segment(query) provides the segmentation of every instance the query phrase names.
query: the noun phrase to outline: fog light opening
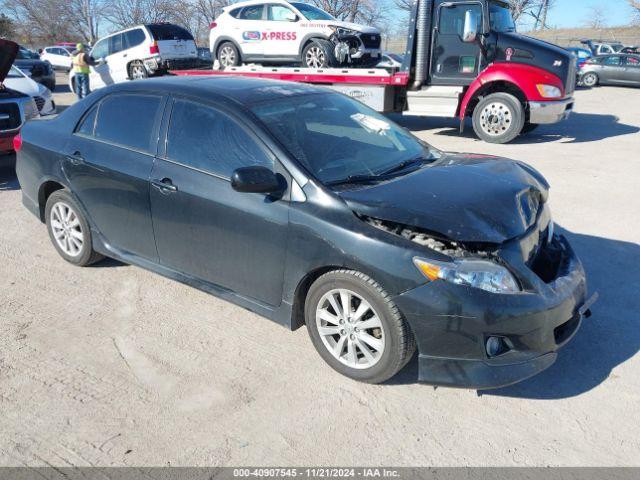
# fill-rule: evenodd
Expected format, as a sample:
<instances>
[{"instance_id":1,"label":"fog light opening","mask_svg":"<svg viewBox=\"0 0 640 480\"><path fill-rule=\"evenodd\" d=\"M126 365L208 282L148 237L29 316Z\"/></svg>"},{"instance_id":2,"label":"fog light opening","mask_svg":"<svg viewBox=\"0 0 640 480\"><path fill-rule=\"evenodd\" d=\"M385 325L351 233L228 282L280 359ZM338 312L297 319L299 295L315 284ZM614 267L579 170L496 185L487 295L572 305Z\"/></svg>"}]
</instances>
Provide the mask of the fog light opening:
<instances>
[{"instance_id":1,"label":"fog light opening","mask_svg":"<svg viewBox=\"0 0 640 480\"><path fill-rule=\"evenodd\" d=\"M490 358L496 357L504 354L511 350L510 342L506 339L502 337L491 336L487 338L485 346L487 355Z\"/></svg>"}]
</instances>

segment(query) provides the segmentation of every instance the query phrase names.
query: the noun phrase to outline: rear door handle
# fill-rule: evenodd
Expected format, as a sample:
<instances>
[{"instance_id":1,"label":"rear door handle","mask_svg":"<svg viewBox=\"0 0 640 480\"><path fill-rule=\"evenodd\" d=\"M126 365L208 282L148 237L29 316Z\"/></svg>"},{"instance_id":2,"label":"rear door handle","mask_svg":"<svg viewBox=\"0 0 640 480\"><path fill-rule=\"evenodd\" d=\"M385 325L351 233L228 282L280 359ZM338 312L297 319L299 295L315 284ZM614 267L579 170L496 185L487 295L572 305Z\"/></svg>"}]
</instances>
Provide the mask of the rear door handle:
<instances>
[{"instance_id":1,"label":"rear door handle","mask_svg":"<svg viewBox=\"0 0 640 480\"><path fill-rule=\"evenodd\" d=\"M170 178L165 178L161 180L155 180L151 182L153 186L157 189L162 193L173 193L178 191L178 189L172 182Z\"/></svg>"},{"instance_id":2,"label":"rear door handle","mask_svg":"<svg viewBox=\"0 0 640 480\"><path fill-rule=\"evenodd\" d=\"M80 165L85 163L84 159L80 152L77 151L70 155L67 155L67 159L74 165Z\"/></svg>"}]
</instances>

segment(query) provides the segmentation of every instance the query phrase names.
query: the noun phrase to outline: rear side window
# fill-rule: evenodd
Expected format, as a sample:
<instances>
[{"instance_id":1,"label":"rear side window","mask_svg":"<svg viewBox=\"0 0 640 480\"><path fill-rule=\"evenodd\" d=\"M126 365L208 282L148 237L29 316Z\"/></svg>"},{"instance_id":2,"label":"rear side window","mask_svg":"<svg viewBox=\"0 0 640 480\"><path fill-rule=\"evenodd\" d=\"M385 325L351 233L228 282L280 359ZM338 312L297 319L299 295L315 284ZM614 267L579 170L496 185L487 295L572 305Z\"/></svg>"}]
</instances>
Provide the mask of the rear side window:
<instances>
[{"instance_id":1,"label":"rear side window","mask_svg":"<svg viewBox=\"0 0 640 480\"><path fill-rule=\"evenodd\" d=\"M224 177L230 178L234 170L241 167L258 166L273 167L273 161L259 146L253 138L239 125L226 115L213 108L184 100L176 100L173 107L167 141L167 154L168 158L182 164Z\"/></svg>"},{"instance_id":2,"label":"rear side window","mask_svg":"<svg viewBox=\"0 0 640 480\"><path fill-rule=\"evenodd\" d=\"M229 14L231 16L234 18L238 18L240 13L242 10L242 8L237 8L235 9L230 11Z\"/></svg>"},{"instance_id":3,"label":"rear side window","mask_svg":"<svg viewBox=\"0 0 640 480\"><path fill-rule=\"evenodd\" d=\"M144 151L152 151L152 135L161 105L162 97L151 95L125 94L118 95L117 94L108 97L101 102L95 129L95 138L133 149Z\"/></svg>"},{"instance_id":4,"label":"rear side window","mask_svg":"<svg viewBox=\"0 0 640 480\"><path fill-rule=\"evenodd\" d=\"M186 40L194 40L194 39L190 32L179 26L171 24L153 24L147 26L151 34L155 41Z\"/></svg>"},{"instance_id":5,"label":"rear side window","mask_svg":"<svg viewBox=\"0 0 640 480\"><path fill-rule=\"evenodd\" d=\"M250 6L243 8L238 18L245 20L262 20L263 16L264 6L262 5L256 5L254 6Z\"/></svg>"},{"instance_id":6,"label":"rear side window","mask_svg":"<svg viewBox=\"0 0 640 480\"><path fill-rule=\"evenodd\" d=\"M98 108L97 106L94 106L87 115L86 114L76 131L77 133L88 136L94 136L94 129Z\"/></svg>"},{"instance_id":7,"label":"rear side window","mask_svg":"<svg viewBox=\"0 0 640 480\"><path fill-rule=\"evenodd\" d=\"M123 43L124 38L124 34L119 34L112 36L109 40L109 54L114 54L119 52L125 49L124 42Z\"/></svg>"},{"instance_id":8,"label":"rear side window","mask_svg":"<svg viewBox=\"0 0 640 480\"><path fill-rule=\"evenodd\" d=\"M143 43L146 38L144 32L140 29L135 29L125 33L126 44L126 48L132 48L137 46Z\"/></svg>"}]
</instances>

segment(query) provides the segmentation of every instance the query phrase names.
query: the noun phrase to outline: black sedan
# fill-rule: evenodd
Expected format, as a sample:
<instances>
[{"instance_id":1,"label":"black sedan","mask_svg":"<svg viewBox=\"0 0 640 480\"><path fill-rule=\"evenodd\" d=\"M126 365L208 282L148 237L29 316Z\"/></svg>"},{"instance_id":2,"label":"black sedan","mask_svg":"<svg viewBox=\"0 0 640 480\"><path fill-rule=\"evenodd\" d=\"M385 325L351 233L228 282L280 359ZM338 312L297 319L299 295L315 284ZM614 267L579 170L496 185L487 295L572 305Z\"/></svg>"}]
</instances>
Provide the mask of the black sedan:
<instances>
[{"instance_id":1,"label":"black sedan","mask_svg":"<svg viewBox=\"0 0 640 480\"><path fill-rule=\"evenodd\" d=\"M419 351L419 380L433 384L488 388L514 383L544 370L556 360L557 350L572 338L589 308L584 270L564 237L555 234L548 203L548 185L538 172L523 163L492 157L441 153L354 99L325 89L257 79L176 77L114 85L96 92L50 121L30 121L22 131L17 166L25 206L46 225L53 245L65 260L84 267L106 256L143 267L207 291L294 329L306 325L316 350L333 369L362 382L383 382L395 375Z\"/></svg>"}]
</instances>

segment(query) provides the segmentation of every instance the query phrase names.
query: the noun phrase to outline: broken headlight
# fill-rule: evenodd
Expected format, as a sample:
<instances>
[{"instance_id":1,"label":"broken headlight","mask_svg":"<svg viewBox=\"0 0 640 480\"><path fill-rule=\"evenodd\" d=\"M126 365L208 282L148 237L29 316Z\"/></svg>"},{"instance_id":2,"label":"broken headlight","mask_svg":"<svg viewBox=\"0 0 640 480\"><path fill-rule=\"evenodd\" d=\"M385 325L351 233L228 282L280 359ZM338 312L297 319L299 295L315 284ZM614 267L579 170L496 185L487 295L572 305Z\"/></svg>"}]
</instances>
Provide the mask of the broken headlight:
<instances>
[{"instance_id":1,"label":"broken headlight","mask_svg":"<svg viewBox=\"0 0 640 480\"><path fill-rule=\"evenodd\" d=\"M521 290L515 278L506 268L491 261L471 259L463 259L450 262L444 262L415 258L414 263L420 272L431 281L442 280L458 285L462 285L480 289L493 293L506 294L519 293Z\"/></svg>"}]
</instances>

